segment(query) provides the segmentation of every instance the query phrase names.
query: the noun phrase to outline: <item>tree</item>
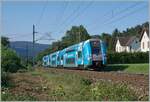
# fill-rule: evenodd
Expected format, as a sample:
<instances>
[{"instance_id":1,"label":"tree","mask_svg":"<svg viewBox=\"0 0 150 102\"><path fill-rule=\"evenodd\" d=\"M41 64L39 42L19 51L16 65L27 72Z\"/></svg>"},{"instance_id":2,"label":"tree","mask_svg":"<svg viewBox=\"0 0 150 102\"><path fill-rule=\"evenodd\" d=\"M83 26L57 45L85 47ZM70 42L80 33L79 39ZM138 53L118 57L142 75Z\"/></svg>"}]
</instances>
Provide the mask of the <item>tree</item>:
<instances>
[{"instance_id":1,"label":"tree","mask_svg":"<svg viewBox=\"0 0 150 102\"><path fill-rule=\"evenodd\" d=\"M1 38L1 43L3 46L7 46L8 47L10 43L8 38L3 36Z\"/></svg>"},{"instance_id":2,"label":"tree","mask_svg":"<svg viewBox=\"0 0 150 102\"><path fill-rule=\"evenodd\" d=\"M107 49L108 51L112 51L113 49L112 36L110 34L106 33L102 33L100 38L106 43Z\"/></svg>"},{"instance_id":3,"label":"tree","mask_svg":"<svg viewBox=\"0 0 150 102\"><path fill-rule=\"evenodd\" d=\"M121 33L120 32L117 28L113 31L112 36L114 37L121 36Z\"/></svg>"},{"instance_id":4,"label":"tree","mask_svg":"<svg viewBox=\"0 0 150 102\"><path fill-rule=\"evenodd\" d=\"M2 46L2 51L1 60L2 62L1 63L2 71L9 72L18 72L16 71L24 67L21 65L21 61L19 57L17 56L16 52L10 49L11 48L7 48L4 46Z\"/></svg>"},{"instance_id":5,"label":"tree","mask_svg":"<svg viewBox=\"0 0 150 102\"><path fill-rule=\"evenodd\" d=\"M67 45L68 46L78 43L82 41L84 41L90 38L90 36L87 31L84 27L85 26L79 25L81 26L72 26L72 28L66 32L65 36L62 38L62 42L60 43L63 43Z\"/></svg>"}]
</instances>

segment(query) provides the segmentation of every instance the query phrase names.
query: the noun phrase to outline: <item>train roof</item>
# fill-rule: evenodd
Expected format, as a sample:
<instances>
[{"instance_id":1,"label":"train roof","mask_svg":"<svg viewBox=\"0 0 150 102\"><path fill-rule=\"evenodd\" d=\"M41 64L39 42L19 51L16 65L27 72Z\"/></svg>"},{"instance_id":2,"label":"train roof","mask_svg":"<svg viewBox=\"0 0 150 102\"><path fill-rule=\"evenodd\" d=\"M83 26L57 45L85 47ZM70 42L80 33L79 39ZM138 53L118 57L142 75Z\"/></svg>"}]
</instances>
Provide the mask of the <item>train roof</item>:
<instances>
[{"instance_id":1,"label":"train roof","mask_svg":"<svg viewBox=\"0 0 150 102\"><path fill-rule=\"evenodd\" d=\"M76 50L81 46L83 46L81 45L85 42L94 41L102 41L100 39L96 38L91 38L93 39L89 39L85 41L83 41L79 43L69 46L68 47L58 51L54 52L50 54L47 54L50 55L61 54L66 51L72 50ZM46 56L48 55L45 56L43 57L47 57Z\"/></svg>"},{"instance_id":2,"label":"train roof","mask_svg":"<svg viewBox=\"0 0 150 102\"><path fill-rule=\"evenodd\" d=\"M102 41L100 39L96 38L95 39L93 38L91 39L87 39L90 41Z\"/></svg>"}]
</instances>

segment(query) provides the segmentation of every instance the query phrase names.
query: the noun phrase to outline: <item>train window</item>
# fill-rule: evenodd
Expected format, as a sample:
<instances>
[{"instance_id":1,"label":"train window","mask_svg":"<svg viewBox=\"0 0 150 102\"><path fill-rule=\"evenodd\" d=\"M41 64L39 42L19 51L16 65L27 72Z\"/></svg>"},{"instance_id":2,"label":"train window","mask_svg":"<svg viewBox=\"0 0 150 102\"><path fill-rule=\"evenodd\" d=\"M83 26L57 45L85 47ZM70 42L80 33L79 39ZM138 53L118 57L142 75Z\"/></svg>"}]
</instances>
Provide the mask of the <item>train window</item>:
<instances>
[{"instance_id":1,"label":"train window","mask_svg":"<svg viewBox=\"0 0 150 102\"><path fill-rule=\"evenodd\" d=\"M49 62L51 62L51 59L49 57Z\"/></svg>"},{"instance_id":2,"label":"train window","mask_svg":"<svg viewBox=\"0 0 150 102\"><path fill-rule=\"evenodd\" d=\"M61 56L61 60L63 60L63 56Z\"/></svg>"},{"instance_id":3,"label":"train window","mask_svg":"<svg viewBox=\"0 0 150 102\"><path fill-rule=\"evenodd\" d=\"M67 58L66 61L67 64L75 64L75 58Z\"/></svg>"},{"instance_id":4,"label":"train window","mask_svg":"<svg viewBox=\"0 0 150 102\"><path fill-rule=\"evenodd\" d=\"M80 51L78 51L78 58L81 58L82 56L82 52Z\"/></svg>"},{"instance_id":5,"label":"train window","mask_svg":"<svg viewBox=\"0 0 150 102\"><path fill-rule=\"evenodd\" d=\"M100 46L100 42L98 41L91 41L91 46L94 48L99 48Z\"/></svg>"},{"instance_id":6,"label":"train window","mask_svg":"<svg viewBox=\"0 0 150 102\"><path fill-rule=\"evenodd\" d=\"M57 60L58 62L60 58L60 57L58 55Z\"/></svg>"},{"instance_id":7,"label":"train window","mask_svg":"<svg viewBox=\"0 0 150 102\"><path fill-rule=\"evenodd\" d=\"M52 61L52 65L55 65L56 63L56 61Z\"/></svg>"},{"instance_id":8,"label":"train window","mask_svg":"<svg viewBox=\"0 0 150 102\"><path fill-rule=\"evenodd\" d=\"M94 49L92 50L94 54L99 54L100 53L100 49L96 48L92 48Z\"/></svg>"}]
</instances>

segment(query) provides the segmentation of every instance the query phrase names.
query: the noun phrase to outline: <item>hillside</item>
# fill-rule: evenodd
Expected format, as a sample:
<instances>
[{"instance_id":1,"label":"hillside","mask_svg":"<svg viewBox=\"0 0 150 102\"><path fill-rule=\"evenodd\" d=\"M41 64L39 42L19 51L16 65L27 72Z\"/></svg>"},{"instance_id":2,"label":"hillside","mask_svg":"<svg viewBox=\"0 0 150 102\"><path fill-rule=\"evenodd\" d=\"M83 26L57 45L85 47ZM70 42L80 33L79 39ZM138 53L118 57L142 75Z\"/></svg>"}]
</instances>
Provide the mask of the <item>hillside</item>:
<instances>
[{"instance_id":1,"label":"hillside","mask_svg":"<svg viewBox=\"0 0 150 102\"><path fill-rule=\"evenodd\" d=\"M40 52L48 48L50 46L47 44L40 44L36 43L35 46L35 55L32 50L33 47L32 42L24 41L16 41L14 42L10 42L10 47L16 51L18 55L22 57L26 57L28 54L28 57L33 57L31 56L36 55Z\"/></svg>"}]
</instances>

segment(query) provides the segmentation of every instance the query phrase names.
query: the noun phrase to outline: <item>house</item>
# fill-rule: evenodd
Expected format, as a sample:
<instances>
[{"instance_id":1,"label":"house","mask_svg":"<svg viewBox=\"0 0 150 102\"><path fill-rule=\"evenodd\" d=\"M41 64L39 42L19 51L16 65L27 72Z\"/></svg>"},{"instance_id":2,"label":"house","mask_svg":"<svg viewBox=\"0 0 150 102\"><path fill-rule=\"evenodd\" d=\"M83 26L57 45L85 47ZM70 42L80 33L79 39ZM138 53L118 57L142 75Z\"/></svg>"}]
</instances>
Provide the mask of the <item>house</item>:
<instances>
[{"instance_id":1,"label":"house","mask_svg":"<svg viewBox=\"0 0 150 102\"><path fill-rule=\"evenodd\" d=\"M140 39L140 44L141 52L145 52L150 51L150 42L149 33L148 29L144 28L141 34Z\"/></svg>"},{"instance_id":2,"label":"house","mask_svg":"<svg viewBox=\"0 0 150 102\"><path fill-rule=\"evenodd\" d=\"M139 38L135 36L130 36L132 37L118 37L116 42L115 49L116 52L135 52L140 51L140 45Z\"/></svg>"}]
</instances>

